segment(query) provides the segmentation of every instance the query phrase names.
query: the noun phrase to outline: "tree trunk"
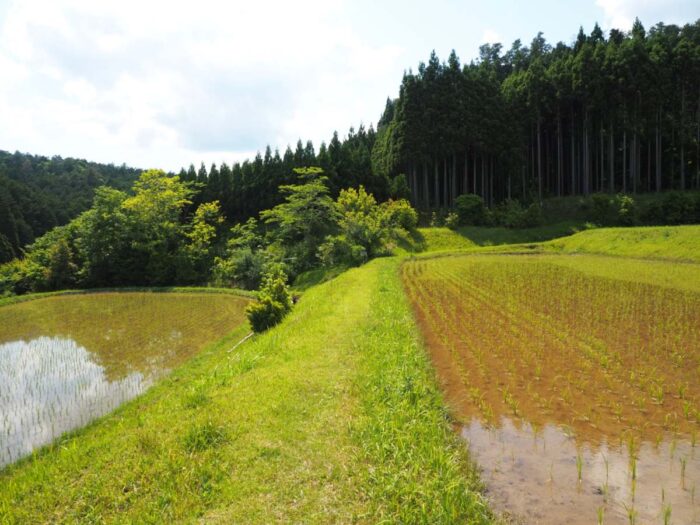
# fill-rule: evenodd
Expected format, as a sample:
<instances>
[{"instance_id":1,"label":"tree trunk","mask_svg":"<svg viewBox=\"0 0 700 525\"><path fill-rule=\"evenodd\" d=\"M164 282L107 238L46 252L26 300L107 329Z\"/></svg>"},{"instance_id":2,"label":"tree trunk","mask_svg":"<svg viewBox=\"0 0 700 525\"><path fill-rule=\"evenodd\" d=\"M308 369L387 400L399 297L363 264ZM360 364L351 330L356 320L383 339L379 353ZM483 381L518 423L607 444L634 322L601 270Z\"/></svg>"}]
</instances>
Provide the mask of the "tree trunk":
<instances>
[{"instance_id":1,"label":"tree trunk","mask_svg":"<svg viewBox=\"0 0 700 525\"><path fill-rule=\"evenodd\" d=\"M615 183L614 160L615 156L614 143L614 127L612 119L610 123L609 146L609 176L610 178L609 183L610 193L615 193Z\"/></svg>"},{"instance_id":2,"label":"tree trunk","mask_svg":"<svg viewBox=\"0 0 700 525\"><path fill-rule=\"evenodd\" d=\"M576 175L575 177L576 170L575 168L576 164L575 143L575 133L574 112L572 107L571 116L571 195L576 195Z\"/></svg>"},{"instance_id":3,"label":"tree trunk","mask_svg":"<svg viewBox=\"0 0 700 525\"><path fill-rule=\"evenodd\" d=\"M426 209L429 209L430 205L429 193L429 178L427 161L423 163L424 194L424 201Z\"/></svg>"},{"instance_id":4,"label":"tree trunk","mask_svg":"<svg viewBox=\"0 0 700 525\"><path fill-rule=\"evenodd\" d=\"M439 176L439 169L438 165L439 163L436 159L434 162L434 179L435 201L435 208L440 208L440 199Z\"/></svg>"},{"instance_id":5,"label":"tree trunk","mask_svg":"<svg viewBox=\"0 0 700 525\"><path fill-rule=\"evenodd\" d=\"M599 138L599 149L600 157L599 168L598 191L604 191L604 149L605 151L604 139L603 122L601 118L599 132L600 133Z\"/></svg>"},{"instance_id":6,"label":"tree trunk","mask_svg":"<svg viewBox=\"0 0 700 525\"><path fill-rule=\"evenodd\" d=\"M486 203L486 197L487 199L486 192L486 160L484 156L482 155L481 161L482 173L481 180L482 198Z\"/></svg>"},{"instance_id":7,"label":"tree trunk","mask_svg":"<svg viewBox=\"0 0 700 525\"><path fill-rule=\"evenodd\" d=\"M680 176L681 190L684 191L686 186L685 181L685 167L684 163L685 159L684 154L685 114L685 88L683 87L682 91L681 104L681 108L680 131L679 135L680 149Z\"/></svg>"},{"instance_id":8,"label":"tree trunk","mask_svg":"<svg viewBox=\"0 0 700 525\"><path fill-rule=\"evenodd\" d=\"M557 131L557 195L560 196L562 195L562 184L563 180L562 171L562 135L561 116L558 112ZM510 197L510 189L509 191L509 199Z\"/></svg>"},{"instance_id":9,"label":"tree trunk","mask_svg":"<svg viewBox=\"0 0 700 525\"><path fill-rule=\"evenodd\" d=\"M452 179L450 206L454 206L454 202L457 192L457 165L456 154L453 153Z\"/></svg>"},{"instance_id":10,"label":"tree trunk","mask_svg":"<svg viewBox=\"0 0 700 525\"><path fill-rule=\"evenodd\" d=\"M447 160L446 156L443 160L443 207L449 207L449 177Z\"/></svg>"},{"instance_id":11,"label":"tree trunk","mask_svg":"<svg viewBox=\"0 0 700 525\"><path fill-rule=\"evenodd\" d=\"M632 143L632 154L630 162L631 164L631 171L632 193L636 194L637 190L637 137L636 130L633 134Z\"/></svg>"},{"instance_id":12,"label":"tree trunk","mask_svg":"<svg viewBox=\"0 0 700 525\"><path fill-rule=\"evenodd\" d=\"M538 187L538 198L541 203L542 200L543 193L542 188L542 173L541 150L541 119L538 113L537 122L537 165Z\"/></svg>"},{"instance_id":13,"label":"tree trunk","mask_svg":"<svg viewBox=\"0 0 700 525\"><path fill-rule=\"evenodd\" d=\"M468 148L465 152L464 172L463 177L463 182L461 190L461 193L467 193L468 191Z\"/></svg>"},{"instance_id":14,"label":"tree trunk","mask_svg":"<svg viewBox=\"0 0 700 525\"><path fill-rule=\"evenodd\" d=\"M473 158L473 168L472 172L473 178L473 190L472 192L475 196L477 193L477 155L476 151L474 151Z\"/></svg>"},{"instance_id":15,"label":"tree trunk","mask_svg":"<svg viewBox=\"0 0 700 525\"><path fill-rule=\"evenodd\" d=\"M655 146L656 150L655 152L656 170L655 176L656 180L656 192L660 192L662 187L661 170L661 158L662 140L659 129L660 123L660 107L657 110L656 135L656 142Z\"/></svg>"},{"instance_id":16,"label":"tree trunk","mask_svg":"<svg viewBox=\"0 0 700 525\"><path fill-rule=\"evenodd\" d=\"M625 193L627 192L626 179L627 179L626 175L627 165L627 148L626 133L626 129L623 132L623 155L622 160L623 164L622 173L622 192Z\"/></svg>"},{"instance_id":17,"label":"tree trunk","mask_svg":"<svg viewBox=\"0 0 700 525\"><path fill-rule=\"evenodd\" d=\"M489 189L489 198L490 206L493 206L494 202L494 189L495 167L495 157L491 156L490 160L490 164Z\"/></svg>"}]
</instances>

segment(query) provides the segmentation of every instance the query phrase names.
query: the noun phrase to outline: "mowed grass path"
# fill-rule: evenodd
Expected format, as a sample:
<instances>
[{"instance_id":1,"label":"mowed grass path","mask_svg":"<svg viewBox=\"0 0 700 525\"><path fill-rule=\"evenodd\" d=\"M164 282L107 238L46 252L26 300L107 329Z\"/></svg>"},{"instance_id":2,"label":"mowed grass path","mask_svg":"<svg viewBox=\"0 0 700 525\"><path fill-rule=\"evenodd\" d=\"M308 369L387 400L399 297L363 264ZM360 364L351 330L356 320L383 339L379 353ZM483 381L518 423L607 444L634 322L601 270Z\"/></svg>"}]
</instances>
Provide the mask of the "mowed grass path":
<instances>
[{"instance_id":1,"label":"mowed grass path","mask_svg":"<svg viewBox=\"0 0 700 525\"><path fill-rule=\"evenodd\" d=\"M96 522L343 523L353 522L390 523L487 523L491 518L478 491L478 481L461 444L451 430L448 417L401 286L396 258L375 261L307 291L290 316L278 327L227 352L247 332L242 327L179 369L143 396L37 455L0 472L0 523Z\"/></svg>"}]
</instances>

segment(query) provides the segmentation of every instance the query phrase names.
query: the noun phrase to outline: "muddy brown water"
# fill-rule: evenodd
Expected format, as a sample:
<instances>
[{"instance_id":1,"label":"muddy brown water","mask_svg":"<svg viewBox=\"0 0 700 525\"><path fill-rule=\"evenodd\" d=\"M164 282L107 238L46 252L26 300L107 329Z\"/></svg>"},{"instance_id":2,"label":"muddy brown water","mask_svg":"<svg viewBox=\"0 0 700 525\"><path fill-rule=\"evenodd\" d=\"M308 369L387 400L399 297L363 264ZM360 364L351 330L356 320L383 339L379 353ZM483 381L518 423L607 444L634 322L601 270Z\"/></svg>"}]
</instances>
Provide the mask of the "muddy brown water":
<instances>
[{"instance_id":1,"label":"muddy brown water","mask_svg":"<svg viewBox=\"0 0 700 525\"><path fill-rule=\"evenodd\" d=\"M515 258L463 258L411 262L404 266L404 281L446 397L461 422L457 428L481 469L491 507L515 523L540 524L700 524L700 453L697 444L700 391L700 294L617 279L603 279L531 257L523 265ZM581 264L599 264L598 259L580 257Z\"/></svg>"},{"instance_id":2,"label":"muddy brown water","mask_svg":"<svg viewBox=\"0 0 700 525\"><path fill-rule=\"evenodd\" d=\"M461 427L460 434L469 445L470 452L482 468L482 478L488 488L488 496L495 510L513 517L514 523L587 525L598 523L598 512L602 508L604 524L639 524L664 523L664 509L670 509L670 524L700 524L700 509L695 491L700 489L700 456L688 441L669 436L659 444L643 442L636 453L636 464L633 468L627 446L617 444L579 445L574 437L567 435L558 425L551 425L535 430L530 425L504 418L498 426L487 426L477 418ZM577 458L581 461L581 480L578 479ZM681 459L687 462L682 476Z\"/></svg>"}]
</instances>

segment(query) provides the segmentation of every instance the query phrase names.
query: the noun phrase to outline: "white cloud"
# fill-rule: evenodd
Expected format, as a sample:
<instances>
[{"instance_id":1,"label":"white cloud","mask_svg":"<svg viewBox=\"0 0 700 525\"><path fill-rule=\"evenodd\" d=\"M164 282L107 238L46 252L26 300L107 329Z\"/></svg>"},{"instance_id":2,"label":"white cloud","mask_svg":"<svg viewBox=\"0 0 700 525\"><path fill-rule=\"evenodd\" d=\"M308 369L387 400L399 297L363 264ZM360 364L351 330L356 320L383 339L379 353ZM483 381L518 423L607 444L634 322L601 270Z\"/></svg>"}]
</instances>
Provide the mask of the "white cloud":
<instances>
[{"instance_id":1,"label":"white cloud","mask_svg":"<svg viewBox=\"0 0 700 525\"><path fill-rule=\"evenodd\" d=\"M320 141L361 121L377 120L388 85L398 85L395 63L400 50L393 46L372 46L362 43L349 23L343 21L341 0L300 0L295 2L202 0L189 2L130 0L99 2L92 0L14 0L0 20L0 66L9 79L0 83L0 148L47 154L73 155L98 160L175 169L184 164L239 159L268 144L282 148L300 138Z\"/></svg>"},{"instance_id":2,"label":"white cloud","mask_svg":"<svg viewBox=\"0 0 700 525\"><path fill-rule=\"evenodd\" d=\"M503 40L499 33L492 29L486 28L483 33L481 40L482 43L503 43Z\"/></svg>"},{"instance_id":3,"label":"white cloud","mask_svg":"<svg viewBox=\"0 0 700 525\"><path fill-rule=\"evenodd\" d=\"M692 22L700 16L700 4L695 0L596 0L596 5L603 11L604 17L602 24L605 29L615 28L623 30L630 30L634 20L637 16L647 27L658 22L682 24Z\"/></svg>"}]
</instances>

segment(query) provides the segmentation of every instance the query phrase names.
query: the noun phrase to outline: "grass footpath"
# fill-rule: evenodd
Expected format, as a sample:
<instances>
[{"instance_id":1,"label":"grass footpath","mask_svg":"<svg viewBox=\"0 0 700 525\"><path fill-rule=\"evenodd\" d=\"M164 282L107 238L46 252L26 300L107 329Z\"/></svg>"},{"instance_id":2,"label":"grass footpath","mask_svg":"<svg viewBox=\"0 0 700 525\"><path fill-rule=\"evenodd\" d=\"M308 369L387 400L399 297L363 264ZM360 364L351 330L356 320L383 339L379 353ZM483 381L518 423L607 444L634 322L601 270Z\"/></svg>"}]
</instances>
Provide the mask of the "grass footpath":
<instances>
[{"instance_id":1,"label":"grass footpath","mask_svg":"<svg viewBox=\"0 0 700 525\"><path fill-rule=\"evenodd\" d=\"M281 325L227 352L248 330L243 326L180 368L144 395L109 415L0 473L0 523L101 522L140 523L184 522L253 523L488 523L492 518L479 492L479 482L459 438L454 434L399 279L399 258L386 258L349 271L331 281L308 289L288 318Z\"/></svg>"}]
</instances>

